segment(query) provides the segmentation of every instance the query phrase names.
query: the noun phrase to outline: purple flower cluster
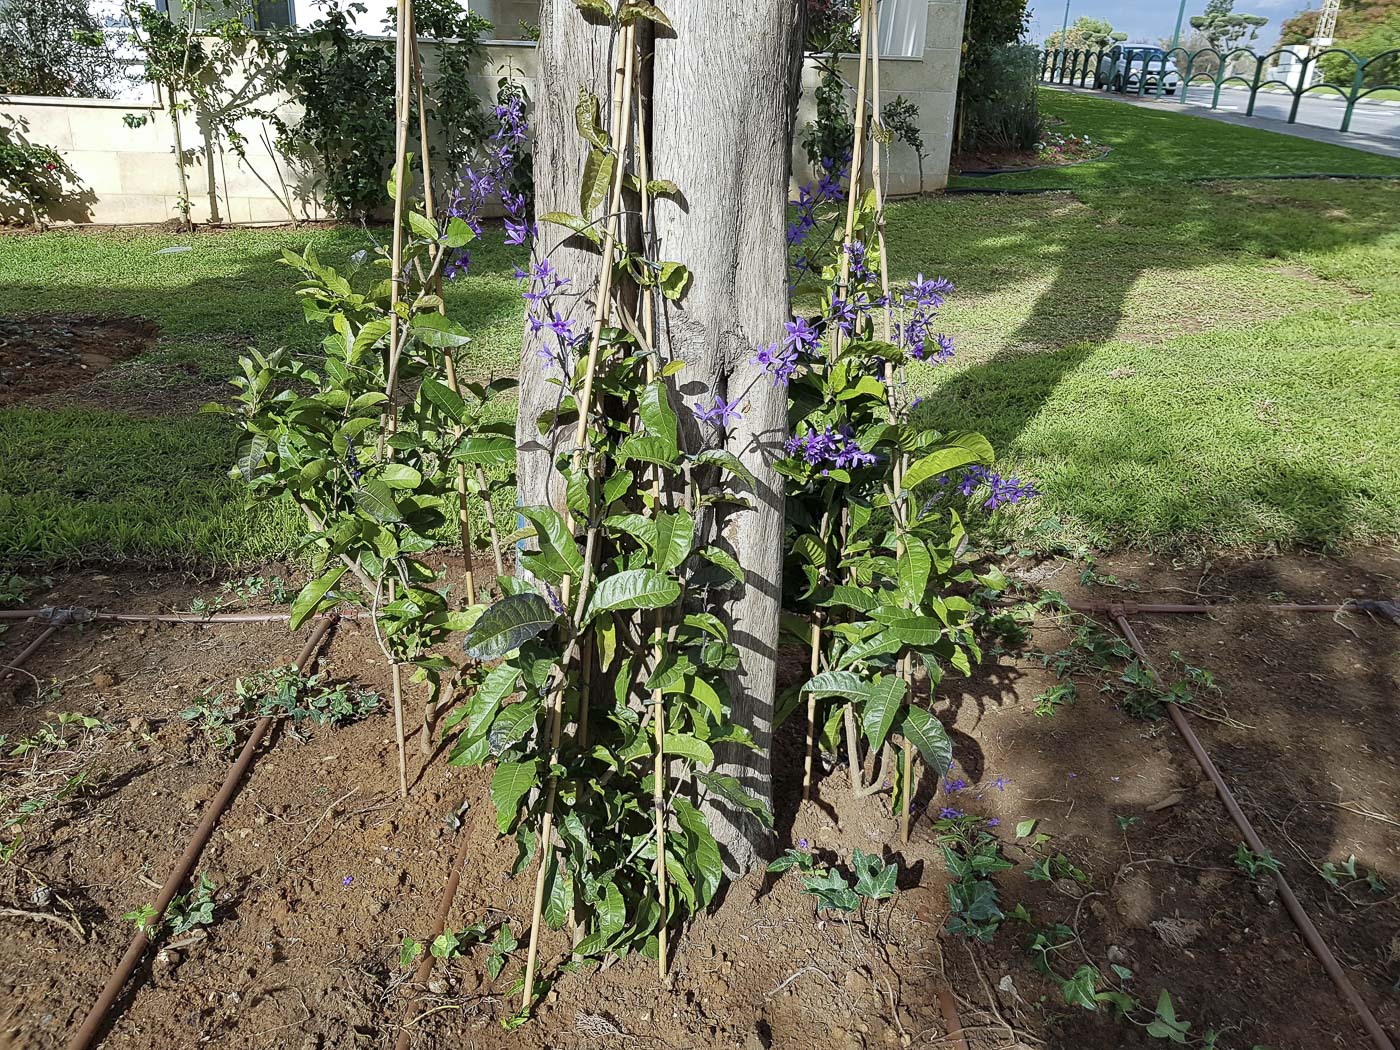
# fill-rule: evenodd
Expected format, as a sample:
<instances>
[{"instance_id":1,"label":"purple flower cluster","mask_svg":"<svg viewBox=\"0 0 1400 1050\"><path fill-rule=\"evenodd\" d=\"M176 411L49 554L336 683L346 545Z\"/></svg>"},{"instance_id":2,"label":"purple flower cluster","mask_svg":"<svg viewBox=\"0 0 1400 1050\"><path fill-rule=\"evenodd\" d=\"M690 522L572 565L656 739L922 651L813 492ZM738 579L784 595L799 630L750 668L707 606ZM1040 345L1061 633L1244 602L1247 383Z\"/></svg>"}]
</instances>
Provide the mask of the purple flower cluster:
<instances>
[{"instance_id":1,"label":"purple flower cluster","mask_svg":"<svg viewBox=\"0 0 1400 1050\"><path fill-rule=\"evenodd\" d=\"M825 476L831 468L848 470L871 465L878 461L878 456L860 449L850 425L844 425L838 428L827 427L821 433L809 428L807 435L795 434L786 441L784 448L788 456L801 455L809 466L822 468L821 473Z\"/></svg>"},{"instance_id":2,"label":"purple flower cluster","mask_svg":"<svg viewBox=\"0 0 1400 1050\"><path fill-rule=\"evenodd\" d=\"M1015 504L1037 496L1039 492L1028 482L1023 482L1014 476L1006 477L979 465L969 468L957 486L959 492L964 496L970 496L984 485L990 492L982 505L988 509L995 510L1004 504Z\"/></svg>"},{"instance_id":3,"label":"purple flower cluster","mask_svg":"<svg viewBox=\"0 0 1400 1050\"><path fill-rule=\"evenodd\" d=\"M734 422L742 420L743 416L737 409L738 399L727 403L720 397L716 397L714 404L711 408L705 408L702 403L696 403L691 406L691 411L698 421L711 423L722 429Z\"/></svg>"},{"instance_id":4,"label":"purple flower cluster","mask_svg":"<svg viewBox=\"0 0 1400 1050\"><path fill-rule=\"evenodd\" d=\"M896 326L896 338L913 359L933 363L945 363L953 358L954 348L952 338L931 330L937 315L937 311L943 304L947 295L953 291L953 284L944 278L925 279L921 272L899 296L899 302L908 313Z\"/></svg>"},{"instance_id":5,"label":"purple flower cluster","mask_svg":"<svg viewBox=\"0 0 1400 1050\"><path fill-rule=\"evenodd\" d=\"M792 348L776 343L758 346L751 362L758 365L768 374L772 376L775 385L788 383L796 370L798 362L798 352Z\"/></svg>"},{"instance_id":6,"label":"purple flower cluster","mask_svg":"<svg viewBox=\"0 0 1400 1050\"><path fill-rule=\"evenodd\" d=\"M575 322L554 310L546 321L532 312L527 315L527 322L531 335L539 338L542 344L535 354L548 365L566 369L570 355L577 351L584 338L584 333L578 329ZM544 338L543 333L551 334L556 342L553 349Z\"/></svg>"},{"instance_id":7,"label":"purple flower cluster","mask_svg":"<svg viewBox=\"0 0 1400 1050\"><path fill-rule=\"evenodd\" d=\"M498 193L506 214L506 244L520 245L536 235L536 226L527 220L528 203L523 194L511 194L508 185L519 152L527 138L528 128L522 95L514 94L494 108L498 124L484 150L484 164L481 172L471 166L464 168L452 200L447 207L448 215L464 220L478 237L482 235L481 215L489 200ZM470 252L459 248L443 271L449 281L465 276L471 264Z\"/></svg>"},{"instance_id":8,"label":"purple flower cluster","mask_svg":"<svg viewBox=\"0 0 1400 1050\"><path fill-rule=\"evenodd\" d=\"M794 205L795 213L787 228L787 243L790 248L800 247L817 224L816 211L823 204L838 202L843 197L842 181L847 174L849 161L839 162L827 157L822 162L823 174L814 182L808 182L799 188L797 200Z\"/></svg>"},{"instance_id":9,"label":"purple flower cluster","mask_svg":"<svg viewBox=\"0 0 1400 1050\"><path fill-rule=\"evenodd\" d=\"M517 280L528 281L528 288L521 294L524 300L533 304L544 302L564 288L570 282L569 278L559 276L557 271L549 259L545 258L534 264L528 272L518 267L514 270Z\"/></svg>"}]
</instances>

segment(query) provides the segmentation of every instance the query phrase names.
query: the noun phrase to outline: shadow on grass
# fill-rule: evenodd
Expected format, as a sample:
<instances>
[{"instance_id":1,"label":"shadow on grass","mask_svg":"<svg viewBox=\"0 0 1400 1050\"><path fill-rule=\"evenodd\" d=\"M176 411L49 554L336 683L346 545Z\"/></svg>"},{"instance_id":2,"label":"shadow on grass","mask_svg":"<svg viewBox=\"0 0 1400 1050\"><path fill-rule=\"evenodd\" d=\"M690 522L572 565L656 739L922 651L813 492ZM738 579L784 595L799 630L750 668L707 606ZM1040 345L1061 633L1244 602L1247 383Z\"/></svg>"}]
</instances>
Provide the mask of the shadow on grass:
<instances>
[{"instance_id":1,"label":"shadow on grass","mask_svg":"<svg viewBox=\"0 0 1400 1050\"><path fill-rule=\"evenodd\" d=\"M1355 451L1330 447L1300 448L1283 434L1260 440L1258 420L1242 418L1233 403L1259 392L1265 410L1271 384L1283 389L1321 366L1355 388L1318 391L1318 402L1331 395L1362 416L1387 368L1383 354L1351 371L1340 357L1328 364L1327 332L1355 347L1359 323L1344 316L1355 302L1395 301L1387 269L1395 257L1380 244L1396 230L1400 191L1382 186L1289 184L1170 187L1152 197L1117 190L1077 200L1061 197L941 202L896 208L890 219L891 255L911 270L947 274L979 308L1014 314L970 365L927 374L926 418L941 429L976 429L1015 459L1033 451L1065 481L1094 472L1122 487L1097 509L1065 491L1051 493L1116 539L1159 541L1175 533L1188 542L1216 539L1244 543L1280 539L1322 544L1351 535L1347 519L1360 499L1374 497L1354 474L1336 470L1338 457L1359 456L1397 424L1393 410L1378 404L1380 426L1357 427ZM1307 262L1348 252L1372 253L1345 284L1320 280L1304 266L1294 275L1279 271L1290 258ZM1215 289L1201 270L1224 265L1240 267L1241 286ZM1325 336L1301 347L1287 326L1296 313ZM1303 288L1301 304L1268 302L1270 281ZM1145 347L1124 342L1123 328L1141 327L1143 315L1165 314L1144 335ZM1224 475L1212 466L1239 462L1241 449L1258 442L1246 470ZM1120 369L1121 382L1099 381L1119 359L1139 362ZM969 223L957 211L970 204L989 220ZM1063 403L1068 390L1093 393L1092 402ZM1257 293L1232 305L1212 297L1237 296L1252 286ZM1047 417L1047 407L1058 401L1069 413ZM951 231L936 226L941 215L954 220ZM1033 287L1039 291L1028 309L1022 297ZM1210 318L1200 333L1196 317Z\"/></svg>"},{"instance_id":2,"label":"shadow on grass","mask_svg":"<svg viewBox=\"0 0 1400 1050\"><path fill-rule=\"evenodd\" d=\"M366 231L353 229L211 233L177 237L160 234L54 234L0 243L0 259L13 260L25 248L30 255L0 280L0 300L14 313L141 315L162 326L161 344L148 353L105 371L94 383L43 398L43 403L0 408L0 437L8 451L0 467L0 561L20 566L137 561L151 565L248 563L285 554L304 532L301 520L282 504L252 504L242 483L228 477L238 438L232 421L194 413L207 397L232 394L221 382L237 372L237 359L253 347L266 353L280 346L313 354L326 329L307 323L294 291L296 272L281 263L282 250L312 244L324 262L340 267L369 241ZM493 245L477 253L475 276L448 288L449 309L476 334L464 371L469 377L512 372L518 357L522 308L512 269L518 254ZM74 280L73 268L85 257L92 272ZM190 252L156 254L171 246L191 246Z\"/></svg>"}]
</instances>

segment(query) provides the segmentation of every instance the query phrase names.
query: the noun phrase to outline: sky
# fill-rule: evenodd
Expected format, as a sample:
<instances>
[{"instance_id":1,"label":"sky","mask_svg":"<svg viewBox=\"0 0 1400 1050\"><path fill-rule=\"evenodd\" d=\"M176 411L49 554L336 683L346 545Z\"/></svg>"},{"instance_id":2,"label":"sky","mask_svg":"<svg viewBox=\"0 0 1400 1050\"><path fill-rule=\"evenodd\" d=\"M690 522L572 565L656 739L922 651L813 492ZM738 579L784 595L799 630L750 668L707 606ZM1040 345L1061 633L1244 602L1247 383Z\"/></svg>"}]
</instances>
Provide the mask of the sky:
<instances>
[{"instance_id":1,"label":"sky","mask_svg":"<svg viewBox=\"0 0 1400 1050\"><path fill-rule=\"evenodd\" d=\"M1129 33L1129 41L1156 43L1162 37L1170 38L1176 22L1179 0L1069 0L1069 18L1071 25L1080 15L1106 19L1118 30ZM1261 28L1258 43L1271 48L1277 39L1280 24L1300 11L1321 6L1318 0L1237 0L1234 8L1238 13L1256 14L1269 18L1269 23ZM1030 0L1030 43L1042 43L1047 35L1060 29L1065 15L1065 0ZM1203 12L1206 0L1187 0L1182 26L1183 36L1189 31L1189 18Z\"/></svg>"}]
</instances>

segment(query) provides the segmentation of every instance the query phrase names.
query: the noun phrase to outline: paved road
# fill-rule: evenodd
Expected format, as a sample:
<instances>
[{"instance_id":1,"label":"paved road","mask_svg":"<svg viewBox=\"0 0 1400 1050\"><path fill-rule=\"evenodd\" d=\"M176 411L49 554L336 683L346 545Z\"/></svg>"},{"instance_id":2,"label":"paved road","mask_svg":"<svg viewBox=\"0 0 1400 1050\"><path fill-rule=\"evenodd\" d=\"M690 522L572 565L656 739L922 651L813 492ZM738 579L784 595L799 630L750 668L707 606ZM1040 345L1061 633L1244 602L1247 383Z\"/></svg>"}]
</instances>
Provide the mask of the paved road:
<instances>
[{"instance_id":1,"label":"paved road","mask_svg":"<svg viewBox=\"0 0 1400 1050\"><path fill-rule=\"evenodd\" d=\"M1165 96L1160 102L1147 96L1140 100L1134 95L1049 85L1054 89L1094 95L1131 104L1172 110L1213 119L1341 145L1400 159L1400 107L1361 102L1355 107L1350 131L1344 134L1338 131L1346 105L1341 101L1316 94L1304 97L1300 105L1297 124L1286 123L1292 100L1290 95L1262 91L1258 93L1253 117L1245 117L1249 91L1228 86L1222 89L1218 109L1209 109L1214 87L1195 83L1188 92L1185 104Z\"/></svg>"},{"instance_id":2,"label":"paved road","mask_svg":"<svg viewBox=\"0 0 1400 1050\"><path fill-rule=\"evenodd\" d=\"M1400 139L1400 107L1367 103L1363 100L1354 107L1350 132L1369 137ZM1346 104L1335 97L1329 98L1317 92L1304 96L1299 105L1298 123L1334 130L1340 129ZM1292 104L1292 95L1261 90L1256 97L1254 116L1286 121ZM1248 105L1248 90L1226 87L1221 90L1219 110L1243 115ZM1209 106L1214 89L1207 85L1194 85L1187 93L1184 106Z\"/></svg>"}]
</instances>

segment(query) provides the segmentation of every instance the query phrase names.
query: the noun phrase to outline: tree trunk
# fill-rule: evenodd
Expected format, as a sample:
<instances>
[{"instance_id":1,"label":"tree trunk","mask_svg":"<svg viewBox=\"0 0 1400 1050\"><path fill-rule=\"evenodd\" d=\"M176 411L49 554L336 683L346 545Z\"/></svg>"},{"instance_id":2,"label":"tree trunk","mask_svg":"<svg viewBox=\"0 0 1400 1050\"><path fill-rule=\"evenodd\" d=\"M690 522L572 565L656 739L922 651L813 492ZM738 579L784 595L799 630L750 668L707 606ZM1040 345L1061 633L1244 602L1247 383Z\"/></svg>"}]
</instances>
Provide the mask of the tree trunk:
<instances>
[{"instance_id":1,"label":"tree trunk","mask_svg":"<svg viewBox=\"0 0 1400 1050\"><path fill-rule=\"evenodd\" d=\"M664 359L685 361L672 397L676 405L738 399L743 418L724 434L682 412L685 448L723 445L740 457L756 477L755 509L726 512L716 540L738 558L748 579L726 605L742 664L730 681L733 719L751 730L759 750L731 749L720 755L721 768L772 805L770 756L783 541L783 483L771 464L786 435L786 393L750 362L756 345L780 340L787 313L785 218L797 68L796 5L790 0L759 0L741 5L694 0L661 6L676 28L655 33L648 79L651 177L678 183L683 199L660 198L654 206L659 258L684 263L693 277L680 302L665 301L656 338ZM573 120L580 85L592 88L608 114L611 63L609 30L586 23L571 0L544 0L542 19L540 91L536 102L535 145L536 213L577 212L579 176L586 151ZM558 399L527 335L520 373L518 488L522 504L563 503L550 458L568 447L540 436L535 421ZM762 830L749 818L717 805L707 814L732 874L747 871L767 846ZM590 287L597 270L597 254L562 245L564 230L549 226L540 230L539 249L577 289ZM554 306L586 328L593 305L577 295Z\"/></svg>"}]
</instances>

